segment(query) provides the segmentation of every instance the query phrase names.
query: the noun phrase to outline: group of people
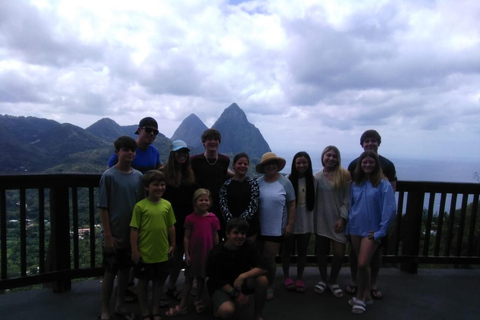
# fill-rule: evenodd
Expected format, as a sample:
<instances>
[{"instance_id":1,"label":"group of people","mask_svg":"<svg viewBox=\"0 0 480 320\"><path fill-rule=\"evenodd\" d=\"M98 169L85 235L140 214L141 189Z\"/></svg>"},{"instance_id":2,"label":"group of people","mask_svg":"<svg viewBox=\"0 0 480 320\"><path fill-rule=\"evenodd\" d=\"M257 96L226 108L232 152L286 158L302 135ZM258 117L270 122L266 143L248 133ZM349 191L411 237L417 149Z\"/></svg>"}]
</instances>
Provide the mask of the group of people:
<instances>
[{"instance_id":1,"label":"group of people","mask_svg":"<svg viewBox=\"0 0 480 320\"><path fill-rule=\"evenodd\" d=\"M156 149L152 144L158 132L158 123L149 117L140 120L137 140L123 136L114 141L115 153L108 162L108 170L102 175L98 205L103 229L105 275L102 282L101 297L102 305L99 319L111 319L110 302L115 277L117 277L117 292L114 309L115 316L133 320L135 316L125 305L131 274L138 279L137 291L142 319L161 320L160 307L169 305L166 296L179 301L178 305L168 309L165 315L171 317L186 314L188 296L193 293L196 312L201 313L207 310L202 296L206 284L213 306L214 314L223 319L230 318L240 306L248 304L253 299L256 320L263 319L264 301L274 299L275 260L283 244L282 262L285 289L303 292L307 289L302 279L311 235L315 234L320 280L314 287L315 292L321 294L328 288L336 297L343 297L343 291L337 282L348 238L351 244L350 262L353 280L345 290L355 296L349 300L353 313L364 313L372 298L382 298L376 284L381 255L378 249L396 212L394 193L396 174L392 163L376 153L382 137L374 130L365 131L360 140L364 152L345 169L341 165L340 151L334 146L325 147L321 157L323 170L313 174L312 161L307 152L298 152L293 158L291 172L287 177L280 173L287 161L272 152L265 153L254 169L263 176L257 179L247 176L251 160L245 152L235 155L230 171L230 158L218 152L222 134L215 129L207 129L201 137L205 153L190 156L187 144L181 140L173 140L167 164L163 165ZM297 272L295 282L290 276L290 258L296 247L297 255ZM182 291L177 290L176 285L184 261L185 279ZM331 246L333 255L330 276L327 275L327 258ZM148 281L152 282L152 302L148 303ZM168 278L165 293L162 287Z\"/></svg>"}]
</instances>

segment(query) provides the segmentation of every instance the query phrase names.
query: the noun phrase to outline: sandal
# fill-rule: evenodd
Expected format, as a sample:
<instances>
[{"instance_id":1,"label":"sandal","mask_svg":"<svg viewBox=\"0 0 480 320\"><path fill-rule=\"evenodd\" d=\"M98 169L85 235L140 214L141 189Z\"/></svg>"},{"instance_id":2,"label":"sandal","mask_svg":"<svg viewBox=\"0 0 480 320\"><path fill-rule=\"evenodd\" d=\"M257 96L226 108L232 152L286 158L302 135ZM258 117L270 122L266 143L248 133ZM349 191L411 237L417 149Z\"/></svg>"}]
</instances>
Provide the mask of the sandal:
<instances>
[{"instance_id":1,"label":"sandal","mask_svg":"<svg viewBox=\"0 0 480 320\"><path fill-rule=\"evenodd\" d=\"M365 301L359 300L355 297L349 300L349 303L352 307L352 313L357 314L363 314L366 310L366 305Z\"/></svg>"},{"instance_id":2,"label":"sandal","mask_svg":"<svg viewBox=\"0 0 480 320\"><path fill-rule=\"evenodd\" d=\"M320 281L315 285L314 290L316 293L321 294L325 291L326 286L327 286L325 282L321 281Z\"/></svg>"},{"instance_id":3,"label":"sandal","mask_svg":"<svg viewBox=\"0 0 480 320\"><path fill-rule=\"evenodd\" d=\"M202 300L199 300L194 302L195 308L197 313L200 314L205 312L206 308Z\"/></svg>"},{"instance_id":4,"label":"sandal","mask_svg":"<svg viewBox=\"0 0 480 320\"><path fill-rule=\"evenodd\" d=\"M373 289L371 289L370 292L373 299L379 300L383 299L383 295L381 291L377 288Z\"/></svg>"},{"instance_id":5,"label":"sandal","mask_svg":"<svg viewBox=\"0 0 480 320\"><path fill-rule=\"evenodd\" d=\"M160 300L160 302L159 307L162 308L168 308L169 306L169 302L167 298L163 297Z\"/></svg>"},{"instance_id":6,"label":"sandal","mask_svg":"<svg viewBox=\"0 0 480 320\"><path fill-rule=\"evenodd\" d=\"M345 289L346 292L351 295L355 295L357 293L358 287L357 285L351 284L349 285L347 285Z\"/></svg>"},{"instance_id":7,"label":"sandal","mask_svg":"<svg viewBox=\"0 0 480 320\"><path fill-rule=\"evenodd\" d=\"M130 289L127 289L125 296L125 302L128 303L133 303L138 301L138 297L136 293Z\"/></svg>"},{"instance_id":8,"label":"sandal","mask_svg":"<svg viewBox=\"0 0 480 320\"><path fill-rule=\"evenodd\" d=\"M188 311L188 309L187 307L181 308L180 305L177 305L173 308L171 308L164 314L168 317L173 317L181 315L186 315Z\"/></svg>"},{"instance_id":9,"label":"sandal","mask_svg":"<svg viewBox=\"0 0 480 320\"><path fill-rule=\"evenodd\" d=\"M343 297L343 292L340 288L338 284L328 284L328 287L332 293L335 297L339 298Z\"/></svg>"},{"instance_id":10,"label":"sandal","mask_svg":"<svg viewBox=\"0 0 480 320\"><path fill-rule=\"evenodd\" d=\"M295 283L296 288L296 292L301 293L305 292L305 285L303 281L298 279L297 279Z\"/></svg>"},{"instance_id":11,"label":"sandal","mask_svg":"<svg viewBox=\"0 0 480 320\"><path fill-rule=\"evenodd\" d=\"M165 293L166 296L177 301L180 301L182 293L175 288L177 287L171 288L173 289L167 288L167 289Z\"/></svg>"},{"instance_id":12,"label":"sandal","mask_svg":"<svg viewBox=\"0 0 480 320\"><path fill-rule=\"evenodd\" d=\"M294 290L296 287L292 279L291 278L287 278L284 280L284 284L287 290Z\"/></svg>"},{"instance_id":13,"label":"sandal","mask_svg":"<svg viewBox=\"0 0 480 320\"><path fill-rule=\"evenodd\" d=\"M130 320L135 320L136 316L135 317L135 313L127 311L121 312L114 311L115 318L119 319Z\"/></svg>"},{"instance_id":14,"label":"sandal","mask_svg":"<svg viewBox=\"0 0 480 320\"><path fill-rule=\"evenodd\" d=\"M273 287L271 287L267 289L267 291L266 300L269 301L273 299L274 297L274 295L275 291Z\"/></svg>"}]
</instances>

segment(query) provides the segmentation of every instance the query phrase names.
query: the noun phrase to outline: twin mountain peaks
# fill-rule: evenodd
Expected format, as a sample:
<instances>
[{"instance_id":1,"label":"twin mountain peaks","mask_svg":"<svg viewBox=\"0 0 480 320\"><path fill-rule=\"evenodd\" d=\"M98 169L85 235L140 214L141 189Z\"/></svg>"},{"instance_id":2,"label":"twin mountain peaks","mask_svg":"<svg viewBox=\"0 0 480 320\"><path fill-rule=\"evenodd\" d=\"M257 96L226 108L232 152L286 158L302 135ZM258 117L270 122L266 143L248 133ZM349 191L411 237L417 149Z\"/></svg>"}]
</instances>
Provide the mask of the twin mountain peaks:
<instances>
[{"instance_id":1,"label":"twin mountain peaks","mask_svg":"<svg viewBox=\"0 0 480 320\"><path fill-rule=\"evenodd\" d=\"M100 173L105 170L107 161L113 151L113 141L120 136L125 135L136 138L135 132L138 124L123 126L108 118L103 118L85 129L67 123L61 124L53 120L30 117L17 117L6 115L0 115L0 149L4 152L0 152L0 174L36 173L40 172L53 173L67 172ZM237 104L233 103L223 111L220 117L212 127L220 131L222 135L222 139L219 151L232 156L239 152L246 152L251 158L256 163L263 153L270 151L270 147L263 137L259 129L249 122L244 112ZM160 151L162 162L166 163L170 149L171 141L179 139L184 140L191 149L191 154L200 153L204 150L201 141L200 136L207 127L195 114L190 114L180 125L170 139L159 133L154 144ZM161 132L162 119L156 119Z\"/></svg>"}]
</instances>

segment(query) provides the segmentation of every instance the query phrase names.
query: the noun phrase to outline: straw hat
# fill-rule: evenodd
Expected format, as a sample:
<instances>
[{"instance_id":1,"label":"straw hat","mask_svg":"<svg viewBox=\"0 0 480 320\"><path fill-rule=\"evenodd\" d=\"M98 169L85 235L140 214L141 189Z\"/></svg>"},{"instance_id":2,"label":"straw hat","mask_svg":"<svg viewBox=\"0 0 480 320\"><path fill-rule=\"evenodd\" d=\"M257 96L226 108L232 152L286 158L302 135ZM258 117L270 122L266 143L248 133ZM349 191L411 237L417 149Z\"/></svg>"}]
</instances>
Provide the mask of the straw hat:
<instances>
[{"instance_id":1,"label":"straw hat","mask_svg":"<svg viewBox=\"0 0 480 320\"><path fill-rule=\"evenodd\" d=\"M286 164L286 160L282 158L277 156L274 152L268 152L262 155L260 163L256 165L256 171L259 173L265 173L264 169L264 165L269 162L272 161L277 161L278 165L278 171L280 171L284 168Z\"/></svg>"}]
</instances>

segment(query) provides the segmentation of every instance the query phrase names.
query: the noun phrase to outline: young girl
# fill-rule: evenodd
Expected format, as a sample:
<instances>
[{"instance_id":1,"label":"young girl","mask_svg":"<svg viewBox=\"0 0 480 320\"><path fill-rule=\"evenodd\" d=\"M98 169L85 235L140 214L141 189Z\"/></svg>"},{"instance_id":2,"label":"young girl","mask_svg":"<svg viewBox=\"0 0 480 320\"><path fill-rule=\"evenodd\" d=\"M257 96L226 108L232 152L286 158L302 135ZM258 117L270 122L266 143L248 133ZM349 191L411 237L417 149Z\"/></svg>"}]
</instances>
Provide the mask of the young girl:
<instances>
[{"instance_id":1,"label":"young girl","mask_svg":"<svg viewBox=\"0 0 480 320\"><path fill-rule=\"evenodd\" d=\"M358 269L357 273L358 289L357 296L350 300L349 303L352 307L352 312L360 314L366 311L366 302L371 301L370 290L370 271L369 267L372 256L377 249L381 240L386 234L388 227L395 216L396 210L395 199L393 190L388 180L384 178L380 165L378 155L372 151L365 151L360 156L355 170L354 181L351 186L351 207L349 213L349 220L347 225L346 234L350 236L353 247L358 258Z\"/></svg>"},{"instance_id":2,"label":"young girl","mask_svg":"<svg viewBox=\"0 0 480 320\"><path fill-rule=\"evenodd\" d=\"M285 287L289 290L295 290L299 292L305 292L305 285L302 279L306 263L307 250L310 238L313 231L313 212L315 201L315 188L311 158L307 153L302 151L295 154L292 163L291 172L289 179L294 187L296 198L296 207L295 222L292 230L292 234L285 235L284 239L283 256L282 260L283 264L284 282ZM295 282L289 277L290 258L295 242L297 250L297 278Z\"/></svg>"},{"instance_id":3,"label":"young girl","mask_svg":"<svg viewBox=\"0 0 480 320\"><path fill-rule=\"evenodd\" d=\"M248 222L250 227L248 228L247 238L255 243L259 227L259 216L258 212L259 198L259 188L256 179L247 176L249 165L249 156L245 153L238 153L233 159L234 177L227 180L223 185L219 192L220 202L220 208L224 219L226 223L235 217L239 217Z\"/></svg>"},{"instance_id":4,"label":"young girl","mask_svg":"<svg viewBox=\"0 0 480 320\"><path fill-rule=\"evenodd\" d=\"M338 275L341 268L345 250L346 238L344 231L348 217L351 178L349 172L341 167L341 158L339 150L334 146L328 146L323 150L321 158L323 170L315 174L315 179L317 183L317 204L315 210L315 227L317 255L317 261L321 279L315 286L315 292L320 294L324 292L327 286L334 295L339 298L343 296L343 292L340 288L337 282ZM333 256L331 268L330 277L327 276L327 257L330 247L330 242L332 246Z\"/></svg>"},{"instance_id":5,"label":"young girl","mask_svg":"<svg viewBox=\"0 0 480 320\"><path fill-rule=\"evenodd\" d=\"M207 212L212 202L209 190L200 188L196 190L193 197L193 203L195 212L187 216L185 220L185 230L184 241L186 269L186 276L180 304L174 308L170 308L165 314L169 317L187 314L187 301L188 295L191 289L194 277L197 277L197 292L194 303L197 313L203 313L205 310L205 306L202 300L203 289L205 284L206 270L206 264L209 253L215 244L219 243L219 239L217 231L220 229L220 223L217 217L213 213Z\"/></svg>"}]
</instances>

